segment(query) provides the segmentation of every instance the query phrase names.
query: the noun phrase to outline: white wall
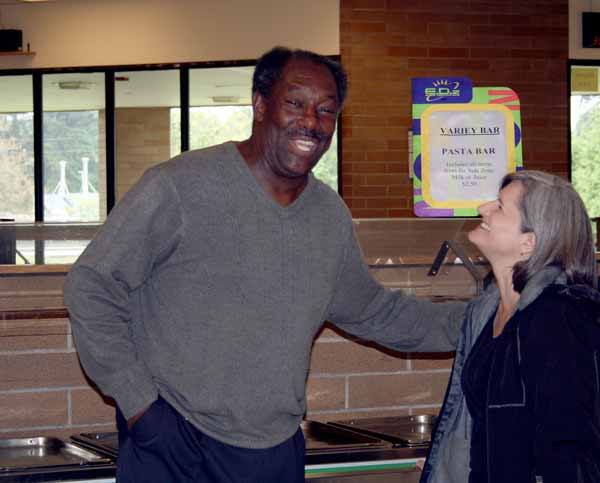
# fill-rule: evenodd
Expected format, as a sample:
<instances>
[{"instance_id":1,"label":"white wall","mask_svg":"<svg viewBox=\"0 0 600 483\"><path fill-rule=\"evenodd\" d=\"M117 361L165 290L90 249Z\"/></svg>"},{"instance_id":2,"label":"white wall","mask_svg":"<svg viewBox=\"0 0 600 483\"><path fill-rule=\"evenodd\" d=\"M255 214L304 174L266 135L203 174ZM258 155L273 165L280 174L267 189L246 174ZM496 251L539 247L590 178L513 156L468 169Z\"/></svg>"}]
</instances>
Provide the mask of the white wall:
<instances>
[{"instance_id":1,"label":"white wall","mask_svg":"<svg viewBox=\"0 0 600 483\"><path fill-rule=\"evenodd\" d=\"M0 4L1 27L23 29L23 48L29 43L36 56L0 56L0 69L163 63L215 60L253 59L275 45L283 45L311 50L328 55L339 54L339 0L60 0L44 3L16 4Z\"/></svg>"},{"instance_id":2,"label":"white wall","mask_svg":"<svg viewBox=\"0 0 600 483\"><path fill-rule=\"evenodd\" d=\"M584 59L593 60L600 59L600 49L586 48L581 48L581 32L582 28L581 23L581 12L587 11L590 12L600 12L600 0L569 0L569 59Z\"/></svg>"}]
</instances>

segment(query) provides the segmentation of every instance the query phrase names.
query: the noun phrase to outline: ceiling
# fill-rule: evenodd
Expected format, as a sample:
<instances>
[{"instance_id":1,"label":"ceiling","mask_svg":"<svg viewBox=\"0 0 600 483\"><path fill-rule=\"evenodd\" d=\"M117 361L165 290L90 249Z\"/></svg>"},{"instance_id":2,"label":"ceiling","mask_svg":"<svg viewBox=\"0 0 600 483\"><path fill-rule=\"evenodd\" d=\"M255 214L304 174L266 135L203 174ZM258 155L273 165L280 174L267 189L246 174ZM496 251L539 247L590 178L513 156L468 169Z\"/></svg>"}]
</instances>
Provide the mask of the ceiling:
<instances>
[{"instance_id":1,"label":"ceiling","mask_svg":"<svg viewBox=\"0 0 600 483\"><path fill-rule=\"evenodd\" d=\"M57 1L55 0L0 0L0 5L13 5L27 3L41 3L53 1Z\"/></svg>"},{"instance_id":2,"label":"ceiling","mask_svg":"<svg viewBox=\"0 0 600 483\"><path fill-rule=\"evenodd\" d=\"M180 103L178 70L123 71L115 73L115 95L116 107L177 107ZM230 105L235 104L250 104L253 66L214 68L190 69L190 105L195 106ZM53 111L103 109L105 104L104 97L104 73L58 73L43 75L43 99L44 109ZM28 112L33 110L32 89L32 80L30 75L0 76L0 112Z\"/></svg>"}]
</instances>

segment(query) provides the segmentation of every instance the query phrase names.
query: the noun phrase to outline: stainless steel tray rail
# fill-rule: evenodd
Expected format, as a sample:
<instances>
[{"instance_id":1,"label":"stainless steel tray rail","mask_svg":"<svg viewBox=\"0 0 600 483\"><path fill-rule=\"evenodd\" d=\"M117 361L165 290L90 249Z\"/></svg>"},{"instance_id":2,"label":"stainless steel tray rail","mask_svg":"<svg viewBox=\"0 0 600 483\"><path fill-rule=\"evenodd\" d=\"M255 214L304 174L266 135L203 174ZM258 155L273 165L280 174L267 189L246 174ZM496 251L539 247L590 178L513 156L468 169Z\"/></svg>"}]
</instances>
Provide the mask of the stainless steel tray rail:
<instances>
[{"instance_id":1,"label":"stainless steel tray rail","mask_svg":"<svg viewBox=\"0 0 600 483\"><path fill-rule=\"evenodd\" d=\"M341 428L372 436L391 443L397 446L405 446L409 447L426 446L431 442L431 434L434 428L436 421L436 416L425 414L420 415L394 417L383 417L359 419L336 421L327 422L329 424Z\"/></svg>"},{"instance_id":2,"label":"stainless steel tray rail","mask_svg":"<svg viewBox=\"0 0 600 483\"><path fill-rule=\"evenodd\" d=\"M83 433L71 436L71 440L73 441L78 445L113 458L116 458L118 454L118 432L100 432L98 433Z\"/></svg>"},{"instance_id":3,"label":"stainless steel tray rail","mask_svg":"<svg viewBox=\"0 0 600 483\"><path fill-rule=\"evenodd\" d=\"M47 437L33 437L29 438L0 439L0 475L11 472L45 468L70 467L78 467L92 464L111 463L111 459L100 455L71 443L63 441L57 438Z\"/></svg>"}]
</instances>

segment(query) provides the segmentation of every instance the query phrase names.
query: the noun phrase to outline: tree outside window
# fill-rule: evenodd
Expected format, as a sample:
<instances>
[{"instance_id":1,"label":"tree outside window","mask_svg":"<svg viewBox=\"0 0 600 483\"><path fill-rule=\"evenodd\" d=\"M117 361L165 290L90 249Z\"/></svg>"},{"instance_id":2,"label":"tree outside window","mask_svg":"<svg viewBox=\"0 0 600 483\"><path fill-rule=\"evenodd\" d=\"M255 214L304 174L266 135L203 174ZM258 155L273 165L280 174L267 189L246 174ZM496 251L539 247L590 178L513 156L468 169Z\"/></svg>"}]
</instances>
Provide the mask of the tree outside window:
<instances>
[{"instance_id":1,"label":"tree outside window","mask_svg":"<svg viewBox=\"0 0 600 483\"><path fill-rule=\"evenodd\" d=\"M571 175L572 183L584 201L590 217L600 217L600 177L600 95L571 96L571 116L572 120L571 141L571 152L572 156Z\"/></svg>"},{"instance_id":2,"label":"tree outside window","mask_svg":"<svg viewBox=\"0 0 600 483\"><path fill-rule=\"evenodd\" d=\"M13 219L18 222L34 222L34 184L33 151L33 113L20 113L0 114L0 173L4 174L0 178L0 218Z\"/></svg>"}]
</instances>

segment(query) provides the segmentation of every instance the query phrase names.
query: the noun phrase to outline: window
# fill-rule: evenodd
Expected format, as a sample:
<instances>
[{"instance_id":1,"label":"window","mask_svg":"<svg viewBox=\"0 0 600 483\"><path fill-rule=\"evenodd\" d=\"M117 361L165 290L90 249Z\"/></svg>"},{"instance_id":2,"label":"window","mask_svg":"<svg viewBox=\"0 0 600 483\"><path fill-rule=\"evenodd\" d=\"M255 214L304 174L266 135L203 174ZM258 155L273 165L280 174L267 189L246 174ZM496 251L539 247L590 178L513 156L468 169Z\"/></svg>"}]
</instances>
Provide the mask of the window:
<instances>
[{"instance_id":1,"label":"window","mask_svg":"<svg viewBox=\"0 0 600 483\"><path fill-rule=\"evenodd\" d=\"M597 65L571 65L570 119L571 123L571 181L585 203L590 217L600 217L600 199L598 195L600 188L600 61Z\"/></svg>"},{"instance_id":2,"label":"window","mask_svg":"<svg viewBox=\"0 0 600 483\"><path fill-rule=\"evenodd\" d=\"M164 161L180 152L180 143L174 147L171 142L171 124L173 116L180 125L180 84L179 71L174 69L166 70L134 71L120 71L115 74L115 126L116 148L116 186L117 198L121 198L149 167ZM177 115L171 114L176 109Z\"/></svg>"},{"instance_id":3,"label":"window","mask_svg":"<svg viewBox=\"0 0 600 483\"><path fill-rule=\"evenodd\" d=\"M0 218L13 219L19 222L47 221L52 222L102 222L116 200L125 193L147 168L180 153L182 149L198 149L230 140L243 140L250 136L252 125L251 84L254 67L247 60L163 65L50 69L33 69L16 72L0 70L0 170L5 176L0 177ZM314 170L315 175L338 190L338 145L336 132L330 148ZM60 248L53 247L56 259L60 259ZM43 252L36 247L35 258Z\"/></svg>"},{"instance_id":4,"label":"window","mask_svg":"<svg viewBox=\"0 0 600 483\"><path fill-rule=\"evenodd\" d=\"M246 139L250 136L252 127L252 117L251 95L253 67L234 67L190 70L190 109L189 113L190 135L189 145L191 149L203 148L231 140L238 141ZM336 131L330 148L314 169L315 176L331 186L334 190L338 191L338 148ZM175 119L172 123L173 133L180 133ZM172 145L178 146L179 139L175 134Z\"/></svg>"},{"instance_id":5,"label":"window","mask_svg":"<svg viewBox=\"0 0 600 483\"><path fill-rule=\"evenodd\" d=\"M106 200L105 163L102 139L100 133L104 131L103 121L104 101L104 75L97 73L80 74L50 74L43 76L43 138L44 220L52 222L101 221L106 217Z\"/></svg>"},{"instance_id":6,"label":"window","mask_svg":"<svg viewBox=\"0 0 600 483\"><path fill-rule=\"evenodd\" d=\"M32 76L6 76L0 78L0 174L0 218L12 220L19 222L34 222L34 167L33 144L33 109Z\"/></svg>"},{"instance_id":7,"label":"window","mask_svg":"<svg viewBox=\"0 0 600 483\"><path fill-rule=\"evenodd\" d=\"M338 191L338 132L337 128L333 136L331 144L327 152L326 152L313 170L315 176L327 184L336 191Z\"/></svg>"},{"instance_id":8,"label":"window","mask_svg":"<svg viewBox=\"0 0 600 483\"><path fill-rule=\"evenodd\" d=\"M251 132L252 120L251 92L253 67L234 67L190 70L190 137L189 144L191 149L203 148L230 140L240 141L248 138Z\"/></svg>"}]
</instances>

